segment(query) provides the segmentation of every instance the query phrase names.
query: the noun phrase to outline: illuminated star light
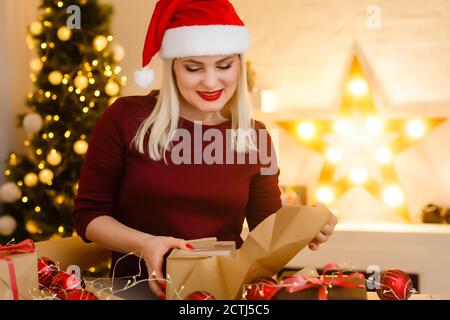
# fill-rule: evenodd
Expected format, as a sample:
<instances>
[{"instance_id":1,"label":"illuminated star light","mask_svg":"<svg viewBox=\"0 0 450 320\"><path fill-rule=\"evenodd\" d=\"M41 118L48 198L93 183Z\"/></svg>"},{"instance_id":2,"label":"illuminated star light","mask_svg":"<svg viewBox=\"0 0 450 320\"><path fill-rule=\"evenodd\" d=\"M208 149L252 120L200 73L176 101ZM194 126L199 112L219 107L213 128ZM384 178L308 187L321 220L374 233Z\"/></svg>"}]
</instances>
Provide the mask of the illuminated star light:
<instances>
[{"instance_id":1,"label":"illuminated star light","mask_svg":"<svg viewBox=\"0 0 450 320\"><path fill-rule=\"evenodd\" d=\"M304 119L296 121L279 122L280 125L304 144L324 156L325 160L316 188L309 196L309 202L314 203L319 201L331 206L341 196L352 188L358 186L363 187L388 207L394 210L406 220L410 220L406 207L405 200L393 162L393 157L407 148L416 143L435 127L447 119L424 119L420 118L388 119L381 116L374 105L370 87L363 72L357 57L355 57L346 82L342 103L337 115L332 120L314 119Z\"/></svg>"}]
</instances>

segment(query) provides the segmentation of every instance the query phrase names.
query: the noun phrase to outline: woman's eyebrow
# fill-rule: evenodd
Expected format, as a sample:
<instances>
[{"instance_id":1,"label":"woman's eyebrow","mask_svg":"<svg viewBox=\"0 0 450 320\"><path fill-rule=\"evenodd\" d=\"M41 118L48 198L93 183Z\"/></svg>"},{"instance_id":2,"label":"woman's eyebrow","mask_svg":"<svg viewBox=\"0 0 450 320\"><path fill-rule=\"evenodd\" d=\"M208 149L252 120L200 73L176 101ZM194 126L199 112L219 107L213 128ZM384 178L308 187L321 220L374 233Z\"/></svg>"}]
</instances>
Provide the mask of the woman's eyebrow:
<instances>
[{"instance_id":1,"label":"woman's eyebrow","mask_svg":"<svg viewBox=\"0 0 450 320\"><path fill-rule=\"evenodd\" d=\"M183 61L184 63L188 62L186 63L193 63L203 65L205 64L203 63L202 62L191 59L188 59ZM217 61L216 64L219 64L229 59L233 58L233 56L229 56L225 58L220 60L221 61Z\"/></svg>"}]
</instances>

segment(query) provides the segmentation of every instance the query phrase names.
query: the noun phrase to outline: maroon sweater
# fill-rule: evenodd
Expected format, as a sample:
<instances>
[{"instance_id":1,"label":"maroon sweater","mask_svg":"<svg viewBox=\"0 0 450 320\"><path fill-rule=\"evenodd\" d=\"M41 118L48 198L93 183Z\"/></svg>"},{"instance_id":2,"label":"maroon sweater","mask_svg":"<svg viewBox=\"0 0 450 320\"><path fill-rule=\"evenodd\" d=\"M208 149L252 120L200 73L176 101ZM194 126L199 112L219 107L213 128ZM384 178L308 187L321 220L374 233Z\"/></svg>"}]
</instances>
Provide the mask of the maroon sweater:
<instances>
[{"instance_id":1,"label":"maroon sweater","mask_svg":"<svg viewBox=\"0 0 450 320\"><path fill-rule=\"evenodd\" d=\"M242 245L241 233L245 217L251 230L267 217L281 208L280 190L278 185L279 169L275 175L260 175L261 164L217 164L186 164L176 165L171 162L170 152L166 153L168 164L162 161L153 161L147 156L141 154L130 145L141 122L150 114L156 103L156 93L152 93L147 96L121 97L101 116L96 125L82 169L73 217L76 230L85 242L89 242L85 235L86 228L93 219L104 215L111 216L127 226L149 234L161 236L170 236L187 240L208 237L216 237L220 240L228 240L235 241L238 248ZM132 255L119 262L116 268L116 276L136 275L138 271L138 259ZM223 132L231 127L231 120L217 125L203 126L203 130L215 127ZM194 132L194 123L180 117L179 127ZM122 254L113 252L112 259L112 266ZM265 128L261 122L255 122L257 129ZM142 270L147 269L142 261ZM270 135L267 141L271 147Z\"/></svg>"}]
</instances>

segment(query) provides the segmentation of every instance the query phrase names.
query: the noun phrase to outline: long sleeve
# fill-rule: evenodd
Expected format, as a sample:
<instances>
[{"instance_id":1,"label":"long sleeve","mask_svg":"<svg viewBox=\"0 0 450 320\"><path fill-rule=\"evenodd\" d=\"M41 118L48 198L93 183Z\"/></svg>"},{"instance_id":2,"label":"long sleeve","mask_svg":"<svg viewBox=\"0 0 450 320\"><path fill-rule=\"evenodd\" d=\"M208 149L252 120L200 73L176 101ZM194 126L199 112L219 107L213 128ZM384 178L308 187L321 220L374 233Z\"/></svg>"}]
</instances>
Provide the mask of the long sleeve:
<instances>
[{"instance_id":1,"label":"long sleeve","mask_svg":"<svg viewBox=\"0 0 450 320\"><path fill-rule=\"evenodd\" d=\"M267 151L267 156L271 159L269 164L263 165L262 164L261 169L271 167L271 169L266 171L262 170L255 176L253 178L250 185L249 196L246 212L246 217L249 227L250 232L260 223L272 214L277 212L282 207L281 198L281 192L279 186L279 178L280 172L278 165L275 149L268 131L261 122L257 122L256 128L258 133L261 130L265 130L266 134L261 137L265 137L267 149L263 148L260 150L263 152ZM258 138L258 147L262 146Z\"/></svg>"},{"instance_id":2,"label":"long sleeve","mask_svg":"<svg viewBox=\"0 0 450 320\"><path fill-rule=\"evenodd\" d=\"M125 154L127 150L124 140L123 127L123 109L121 99L118 99L99 119L96 124L83 165L79 182L78 194L75 202L75 206L73 216L74 225L77 232L85 242L91 242L85 237L86 228L91 221L100 216L106 215L113 216L117 195L124 169L124 164Z\"/></svg>"}]
</instances>

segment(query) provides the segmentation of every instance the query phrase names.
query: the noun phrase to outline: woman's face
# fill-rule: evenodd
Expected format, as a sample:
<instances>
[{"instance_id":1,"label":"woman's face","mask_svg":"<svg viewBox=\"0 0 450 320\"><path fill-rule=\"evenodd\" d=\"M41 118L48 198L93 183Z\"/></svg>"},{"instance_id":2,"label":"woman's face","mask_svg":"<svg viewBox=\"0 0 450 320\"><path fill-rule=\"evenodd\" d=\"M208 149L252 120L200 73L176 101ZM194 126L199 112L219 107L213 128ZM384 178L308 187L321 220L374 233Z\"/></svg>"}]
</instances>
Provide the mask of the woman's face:
<instances>
[{"instance_id":1,"label":"woman's face","mask_svg":"<svg viewBox=\"0 0 450 320\"><path fill-rule=\"evenodd\" d=\"M191 57L175 59L173 68L176 81L180 94L189 105L202 112L216 112L221 110L232 97L236 90L240 71L240 57L236 53L235 55L213 56Z\"/></svg>"}]
</instances>

